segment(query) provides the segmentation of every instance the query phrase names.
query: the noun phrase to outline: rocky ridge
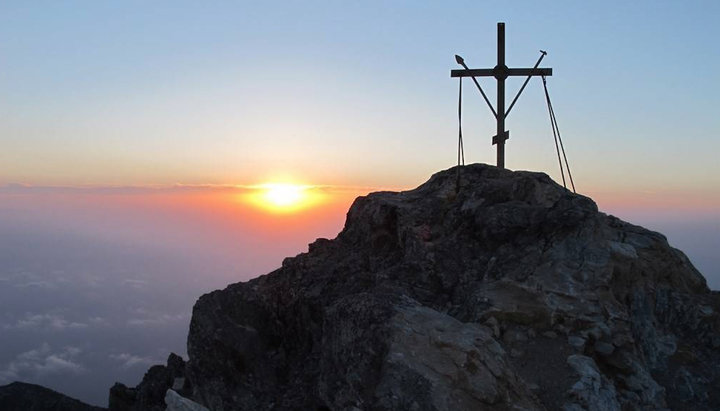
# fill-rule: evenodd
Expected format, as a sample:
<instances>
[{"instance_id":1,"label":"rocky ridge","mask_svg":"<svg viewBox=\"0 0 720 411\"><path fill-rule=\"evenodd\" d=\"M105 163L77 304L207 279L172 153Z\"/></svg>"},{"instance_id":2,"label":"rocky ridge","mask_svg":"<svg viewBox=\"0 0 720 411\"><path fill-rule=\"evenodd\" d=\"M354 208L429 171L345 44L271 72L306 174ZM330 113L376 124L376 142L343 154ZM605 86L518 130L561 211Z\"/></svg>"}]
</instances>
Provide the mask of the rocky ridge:
<instances>
[{"instance_id":1,"label":"rocky ridge","mask_svg":"<svg viewBox=\"0 0 720 411\"><path fill-rule=\"evenodd\" d=\"M163 409L165 392L174 385L181 395L212 410L479 410L488 409L567 410L720 409L720 295L708 289L704 279L681 252L669 246L664 236L599 212L593 200L569 192L542 173L512 171L476 164L437 173L429 181L412 191L375 193L357 199L349 210L345 227L335 240L319 239L309 245L309 252L284 260L281 268L269 274L204 295L195 303L188 339L189 362L176 361L150 371L136 389L116 385L111 392L110 410Z\"/></svg>"}]
</instances>

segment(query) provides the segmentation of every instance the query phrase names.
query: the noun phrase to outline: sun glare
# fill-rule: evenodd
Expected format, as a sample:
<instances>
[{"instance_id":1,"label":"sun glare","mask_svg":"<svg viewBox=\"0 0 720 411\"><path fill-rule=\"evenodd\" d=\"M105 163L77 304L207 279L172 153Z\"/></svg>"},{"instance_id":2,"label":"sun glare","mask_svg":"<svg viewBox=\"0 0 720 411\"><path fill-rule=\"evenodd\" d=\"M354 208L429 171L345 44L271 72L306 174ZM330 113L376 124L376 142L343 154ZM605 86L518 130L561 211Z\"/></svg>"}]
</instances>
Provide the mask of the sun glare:
<instances>
[{"instance_id":1,"label":"sun glare","mask_svg":"<svg viewBox=\"0 0 720 411\"><path fill-rule=\"evenodd\" d=\"M268 185L264 194L265 200L277 207L288 207L296 204L302 200L304 188L302 186L298 186L286 184L276 184L272 185Z\"/></svg>"},{"instance_id":2,"label":"sun glare","mask_svg":"<svg viewBox=\"0 0 720 411\"><path fill-rule=\"evenodd\" d=\"M248 197L251 202L258 207L269 211L281 213L288 213L293 212L310 207L319 201L319 195L311 186L285 183L266 183L254 187L253 191Z\"/></svg>"}]
</instances>

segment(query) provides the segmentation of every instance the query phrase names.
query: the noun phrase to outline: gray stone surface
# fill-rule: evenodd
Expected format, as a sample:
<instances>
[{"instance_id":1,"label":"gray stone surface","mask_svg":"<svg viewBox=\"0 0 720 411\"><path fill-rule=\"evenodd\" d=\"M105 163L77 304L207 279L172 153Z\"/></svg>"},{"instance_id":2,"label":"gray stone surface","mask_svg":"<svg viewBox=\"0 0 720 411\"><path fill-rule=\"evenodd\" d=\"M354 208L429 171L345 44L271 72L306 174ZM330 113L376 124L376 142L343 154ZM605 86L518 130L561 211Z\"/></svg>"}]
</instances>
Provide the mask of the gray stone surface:
<instances>
[{"instance_id":1,"label":"gray stone surface","mask_svg":"<svg viewBox=\"0 0 720 411\"><path fill-rule=\"evenodd\" d=\"M567 361L579 377L578 381L572 386L569 393L571 398L565 406L565 409L580 409L592 411L620 411L620 406L614 385L600 372L595 362L592 358L581 355L572 355L568 357Z\"/></svg>"},{"instance_id":2,"label":"gray stone surface","mask_svg":"<svg viewBox=\"0 0 720 411\"><path fill-rule=\"evenodd\" d=\"M183 397L172 389L168 389L164 398L166 406L166 411L209 411L207 408L188 399Z\"/></svg>"}]
</instances>

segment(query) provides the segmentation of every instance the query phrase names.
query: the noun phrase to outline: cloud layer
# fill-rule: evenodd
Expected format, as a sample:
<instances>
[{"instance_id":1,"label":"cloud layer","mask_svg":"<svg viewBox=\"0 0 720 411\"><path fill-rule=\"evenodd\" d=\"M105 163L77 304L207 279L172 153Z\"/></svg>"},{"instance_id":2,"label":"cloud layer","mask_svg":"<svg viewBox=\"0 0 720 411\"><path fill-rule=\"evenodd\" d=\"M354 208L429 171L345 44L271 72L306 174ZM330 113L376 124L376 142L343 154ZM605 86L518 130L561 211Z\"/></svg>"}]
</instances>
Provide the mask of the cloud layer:
<instances>
[{"instance_id":1,"label":"cloud layer","mask_svg":"<svg viewBox=\"0 0 720 411\"><path fill-rule=\"evenodd\" d=\"M0 383L5 384L13 381L33 379L54 374L68 374L77 375L86 372L85 368L76 358L83 352L79 347L67 346L57 350L53 349L49 343L43 343L40 347L20 353L0 370Z\"/></svg>"}]
</instances>

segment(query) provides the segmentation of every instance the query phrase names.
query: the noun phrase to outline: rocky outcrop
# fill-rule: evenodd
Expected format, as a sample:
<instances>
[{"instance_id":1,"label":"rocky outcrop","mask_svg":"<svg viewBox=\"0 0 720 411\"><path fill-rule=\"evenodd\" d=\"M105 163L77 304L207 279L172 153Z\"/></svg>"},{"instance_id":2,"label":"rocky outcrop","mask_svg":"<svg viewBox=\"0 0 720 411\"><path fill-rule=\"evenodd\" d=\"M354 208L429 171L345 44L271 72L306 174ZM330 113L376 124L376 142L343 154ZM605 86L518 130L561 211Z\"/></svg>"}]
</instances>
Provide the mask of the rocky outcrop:
<instances>
[{"instance_id":1,"label":"rocky outcrop","mask_svg":"<svg viewBox=\"0 0 720 411\"><path fill-rule=\"evenodd\" d=\"M515 172L477 164L440 172L415 190L397 193L381 192L358 198L349 210L345 227L335 240L319 239L310 245L309 252L283 261L281 268L269 274L202 296L194 307L188 340L189 360L183 371L190 383L186 397L213 410L495 410L510 409L549 410L720 409L720 296L708 290L705 281L681 251L671 248L662 235L600 213L592 199L570 193L541 173Z\"/></svg>"},{"instance_id":2,"label":"rocky outcrop","mask_svg":"<svg viewBox=\"0 0 720 411\"><path fill-rule=\"evenodd\" d=\"M19 382L15 382L0 387L0 410L7 411L101 411L107 409L90 405L47 388L38 385Z\"/></svg>"},{"instance_id":3,"label":"rocky outcrop","mask_svg":"<svg viewBox=\"0 0 720 411\"><path fill-rule=\"evenodd\" d=\"M166 395L169 390L175 390L177 394L190 394L190 386L185 373L186 364L180 356L170 353L166 365L157 365L150 368L146 373L138 386L130 388L118 382L110 389L109 402L109 409L116 411L166 411Z\"/></svg>"}]
</instances>

